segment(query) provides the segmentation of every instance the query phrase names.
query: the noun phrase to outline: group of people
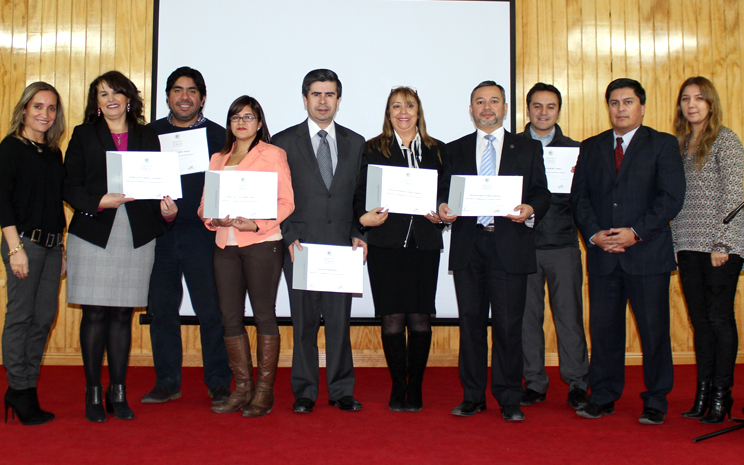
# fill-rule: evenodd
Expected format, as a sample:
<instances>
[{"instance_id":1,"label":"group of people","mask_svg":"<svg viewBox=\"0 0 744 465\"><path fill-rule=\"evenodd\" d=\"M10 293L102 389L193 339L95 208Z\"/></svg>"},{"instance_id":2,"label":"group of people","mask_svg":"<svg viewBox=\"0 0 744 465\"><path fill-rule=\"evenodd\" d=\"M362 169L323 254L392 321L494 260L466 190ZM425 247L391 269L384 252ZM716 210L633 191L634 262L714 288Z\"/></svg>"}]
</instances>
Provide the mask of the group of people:
<instances>
[{"instance_id":1,"label":"group of people","mask_svg":"<svg viewBox=\"0 0 744 465\"><path fill-rule=\"evenodd\" d=\"M392 382L389 409L416 412L423 408L422 385L430 348L443 229L451 224L449 269L453 272L460 326L459 374L465 395L452 414L469 417L486 409L489 318L492 326L491 390L506 421L524 420L523 406L546 400L547 384L543 327L546 280L557 333L561 378L570 385L567 403L586 419L613 413L624 384L625 308L630 301L642 342L646 387L641 424L663 424L673 379L669 319L669 281L677 262L694 332L698 369L697 392L693 407L682 415L710 423L720 423L732 409L731 389L738 343L733 304L742 258L744 216L722 221L743 199L744 148L735 133L722 126L721 104L711 81L701 77L687 79L680 89L674 121L676 137L642 126L646 94L639 82L620 78L609 84L606 95L612 129L579 143L564 135L557 123L563 105L559 89L539 82L527 94L528 127L515 136L502 127L508 110L504 88L492 80L479 83L471 93L470 112L477 131L447 144L428 135L420 96L412 87L394 87L386 101L382 133L369 140L333 121L342 96L342 83L334 71L319 68L306 74L301 88L308 119L271 137L261 103L249 96L240 96L229 106L224 129L202 115L207 93L202 73L186 66L172 72L165 88L170 115L145 126L142 100L134 83L117 71L106 72L90 84L83 125L76 126L63 161L59 145L66 126L62 102L53 86L40 82L28 86L14 110L9 133L0 145L0 220L8 299L1 349L8 380L4 403L24 424L42 424L55 418L40 407L36 390L40 361L56 314L60 275L67 273L67 302L81 306L80 342L86 380L86 418L92 422L135 418L125 396L133 308L149 306L153 319L150 329L156 378L154 388L142 397L142 403L162 403L180 397L182 353L179 312L184 277L200 325L204 377L214 412L256 417L270 413L280 345L275 306L282 271L288 284L294 338L291 377L295 413L312 413L319 393L318 330L322 318L325 326L327 402L345 412L363 409L353 392L355 383L350 334L351 294L293 289L293 258L304 242L364 248L383 347ZM204 218L204 172L182 175L182 199L138 200L107 191L106 151L160 151L159 135L205 127L211 157L209 169L277 172L277 218ZM424 215L393 214L381 208L366 211L367 166L372 164L438 171L437 210ZM447 205L451 175L522 176L522 203L504 217L456 217ZM547 185L543 147L580 147L571 194L550 193ZM583 323L582 268L577 229L587 245L592 358L589 364ZM246 291L252 307L257 331L255 380L248 336L243 321ZM63 199L73 210L65 252ZM104 350L108 357L109 383L105 392L100 379Z\"/></svg>"}]
</instances>

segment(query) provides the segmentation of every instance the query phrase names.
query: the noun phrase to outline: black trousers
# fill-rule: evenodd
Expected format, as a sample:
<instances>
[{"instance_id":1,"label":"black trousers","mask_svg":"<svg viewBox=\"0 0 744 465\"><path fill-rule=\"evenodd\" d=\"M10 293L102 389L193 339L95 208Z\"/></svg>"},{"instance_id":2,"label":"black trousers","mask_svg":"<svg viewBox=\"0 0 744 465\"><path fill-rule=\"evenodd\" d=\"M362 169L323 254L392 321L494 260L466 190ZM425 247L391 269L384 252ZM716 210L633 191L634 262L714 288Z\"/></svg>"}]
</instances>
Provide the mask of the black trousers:
<instances>
[{"instance_id":1,"label":"black trousers","mask_svg":"<svg viewBox=\"0 0 744 465\"><path fill-rule=\"evenodd\" d=\"M729 387L733 385L733 378L738 346L738 336L734 308L734 303L739 275L743 260L739 255L729 255L729 260L723 265L719 267L712 266L710 253L687 251L680 251L678 255L679 271L689 315L694 331L694 339L699 381L712 381L718 387Z\"/></svg>"}]
</instances>

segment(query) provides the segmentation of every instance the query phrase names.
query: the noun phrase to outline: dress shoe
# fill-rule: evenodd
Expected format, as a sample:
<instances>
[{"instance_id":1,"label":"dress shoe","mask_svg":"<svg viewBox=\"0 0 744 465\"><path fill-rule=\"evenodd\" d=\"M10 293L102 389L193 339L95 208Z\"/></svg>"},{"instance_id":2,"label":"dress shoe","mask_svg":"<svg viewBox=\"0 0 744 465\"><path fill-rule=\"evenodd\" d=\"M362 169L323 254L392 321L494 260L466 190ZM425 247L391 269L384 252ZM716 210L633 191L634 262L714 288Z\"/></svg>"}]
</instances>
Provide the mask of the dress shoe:
<instances>
[{"instance_id":1,"label":"dress shoe","mask_svg":"<svg viewBox=\"0 0 744 465\"><path fill-rule=\"evenodd\" d=\"M532 389L527 388L523 392L521 398L520 405L527 406L535 404L537 402L543 402L546 400L546 396L544 393L540 393Z\"/></svg>"},{"instance_id":2,"label":"dress shoe","mask_svg":"<svg viewBox=\"0 0 744 465\"><path fill-rule=\"evenodd\" d=\"M523 421L525 417L523 412L519 406L515 404L510 404L502 407L501 412L505 421L513 422L518 421Z\"/></svg>"},{"instance_id":3,"label":"dress shoe","mask_svg":"<svg viewBox=\"0 0 744 465\"><path fill-rule=\"evenodd\" d=\"M146 394L142 397L141 402L145 404L151 404L164 403L169 401L181 398L182 395L180 391L176 391L160 386L156 385L150 392Z\"/></svg>"},{"instance_id":4,"label":"dress shoe","mask_svg":"<svg viewBox=\"0 0 744 465\"><path fill-rule=\"evenodd\" d=\"M609 403L601 405L594 403L589 403L585 406L579 409L576 413L580 416L591 419L597 419L604 415L614 414L614 402L609 402Z\"/></svg>"},{"instance_id":5,"label":"dress shoe","mask_svg":"<svg viewBox=\"0 0 744 465\"><path fill-rule=\"evenodd\" d=\"M577 410L587 405L588 403L588 397L587 392L583 389L576 387L569 392L567 401L567 405Z\"/></svg>"},{"instance_id":6,"label":"dress shoe","mask_svg":"<svg viewBox=\"0 0 744 465\"><path fill-rule=\"evenodd\" d=\"M466 416L464 417L472 416L476 413L486 411L486 401L478 402L464 401L452 410L452 414L458 416Z\"/></svg>"},{"instance_id":7,"label":"dress shoe","mask_svg":"<svg viewBox=\"0 0 744 465\"><path fill-rule=\"evenodd\" d=\"M315 403L315 402L308 398L298 398L293 405L293 411L296 413L312 413Z\"/></svg>"},{"instance_id":8,"label":"dress shoe","mask_svg":"<svg viewBox=\"0 0 744 465\"><path fill-rule=\"evenodd\" d=\"M212 404L215 405L227 401L227 400L231 394L231 390L229 386L224 385L222 386L218 386L214 388L208 390L208 395L212 400Z\"/></svg>"},{"instance_id":9,"label":"dress shoe","mask_svg":"<svg viewBox=\"0 0 744 465\"><path fill-rule=\"evenodd\" d=\"M361 411L362 407L361 403L352 396L345 396L337 400L329 400L329 405L335 407L339 407L340 410L345 411Z\"/></svg>"},{"instance_id":10,"label":"dress shoe","mask_svg":"<svg viewBox=\"0 0 744 465\"><path fill-rule=\"evenodd\" d=\"M643 424L654 425L658 425L663 423L665 418L665 414L659 410L654 408L646 407L648 408L644 408L643 412L638 421Z\"/></svg>"}]
</instances>

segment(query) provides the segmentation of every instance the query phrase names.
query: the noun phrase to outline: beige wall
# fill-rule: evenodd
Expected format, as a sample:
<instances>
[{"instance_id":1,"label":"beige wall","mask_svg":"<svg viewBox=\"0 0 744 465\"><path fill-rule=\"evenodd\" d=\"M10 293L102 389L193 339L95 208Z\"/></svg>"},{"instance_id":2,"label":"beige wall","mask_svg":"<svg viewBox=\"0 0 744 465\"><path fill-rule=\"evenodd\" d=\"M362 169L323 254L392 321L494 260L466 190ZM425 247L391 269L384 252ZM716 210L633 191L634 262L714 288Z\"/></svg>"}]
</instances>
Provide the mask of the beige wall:
<instances>
[{"instance_id":1,"label":"beige wall","mask_svg":"<svg viewBox=\"0 0 744 465\"><path fill-rule=\"evenodd\" d=\"M578 141L610 127L603 98L605 86L614 78L627 76L642 81L648 93L645 124L669 132L678 86L686 77L701 74L712 79L721 95L725 113L724 123L741 136L744 132L740 59L742 47L740 12L744 11L744 0L517 0L517 102L510 102L510 109L517 112L518 128L525 124L523 95L537 81L552 83L563 91L564 105L560 123L567 134ZM151 90L153 0L1 0L0 5L0 134L6 133L11 111L26 84L38 80L49 81L60 91L68 118L67 139L82 119L87 86L96 76L110 69L118 69L133 79L148 103ZM63 279L59 314L49 341L45 363L81 364L78 333L80 311L65 304ZM671 287L672 339L676 363L693 363L692 338L677 275L673 274ZM378 327L353 327L352 340L357 365L384 365ZM459 331L455 328L435 328L430 365L456 365ZM131 364L152 365L149 330L135 322ZM200 365L198 328L183 327L185 365ZM640 363L640 345L634 323L628 316L628 363ZM555 335L549 315L546 319L547 363L557 365ZM291 327L283 327L281 364L288 365L291 360ZM5 275L0 270L0 324L5 312ZM741 298L737 298L737 319L742 326Z\"/></svg>"}]
</instances>

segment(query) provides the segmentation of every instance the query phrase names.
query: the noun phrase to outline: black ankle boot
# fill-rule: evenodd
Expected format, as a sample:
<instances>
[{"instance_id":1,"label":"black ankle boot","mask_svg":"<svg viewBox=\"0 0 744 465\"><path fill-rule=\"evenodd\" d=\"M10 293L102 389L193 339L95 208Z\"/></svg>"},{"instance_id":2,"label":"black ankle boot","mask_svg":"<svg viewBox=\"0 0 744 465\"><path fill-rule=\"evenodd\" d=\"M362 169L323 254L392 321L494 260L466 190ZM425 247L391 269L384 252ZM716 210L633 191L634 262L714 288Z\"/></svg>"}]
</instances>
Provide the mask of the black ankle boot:
<instances>
[{"instance_id":1,"label":"black ankle boot","mask_svg":"<svg viewBox=\"0 0 744 465\"><path fill-rule=\"evenodd\" d=\"M103 391L102 386L86 387L86 420L93 422L106 422L106 413L102 404Z\"/></svg>"},{"instance_id":2,"label":"black ankle boot","mask_svg":"<svg viewBox=\"0 0 744 465\"><path fill-rule=\"evenodd\" d=\"M700 419L700 423L713 424L718 424L723 422L728 414L729 420L731 417L731 412L733 401L729 387L723 387L713 386L710 400L708 413Z\"/></svg>"},{"instance_id":3,"label":"black ankle boot","mask_svg":"<svg viewBox=\"0 0 744 465\"><path fill-rule=\"evenodd\" d=\"M134 418L134 413L128 405L126 397L126 386L122 384L115 385L110 385L106 392L106 413L114 413L114 417L117 419L129 420Z\"/></svg>"},{"instance_id":4,"label":"black ankle boot","mask_svg":"<svg viewBox=\"0 0 744 465\"><path fill-rule=\"evenodd\" d=\"M389 410L399 412L405 411L405 405L407 384L406 377L406 338L404 332L390 334L383 334L382 339L385 356L392 380L392 387L389 404Z\"/></svg>"},{"instance_id":5,"label":"black ankle boot","mask_svg":"<svg viewBox=\"0 0 744 465\"><path fill-rule=\"evenodd\" d=\"M5 413L5 421L7 424L8 416L8 409L11 410L12 420L16 415L23 425L36 425L43 424L54 418L53 414L49 419L47 412L43 412L38 408L38 404L34 405L30 389L18 390L8 387L4 397Z\"/></svg>"},{"instance_id":6,"label":"black ankle boot","mask_svg":"<svg viewBox=\"0 0 744 465\"><path fill-rule=\"evenodd\" d=\"M423 408L422 395L422 388L423 378L429 355L432 335L431 331L426 332L410 331L408 339L408 381L405 406L405 411L415 412L419 411Z\"/></svg>"},{"instance_id":7,"label":"black ankle boot","mask_svg":"<svg viewBox=\"0 0 744 465\"><path fill-rule=\"evenodd\" d=\"M705 415L709 405L712 385L712 381L707 380L705 381L698 381L694 403L693 407L689 410L683 413L682 416L688 418L701 418Z\"/></svg>"}]
</instances>

